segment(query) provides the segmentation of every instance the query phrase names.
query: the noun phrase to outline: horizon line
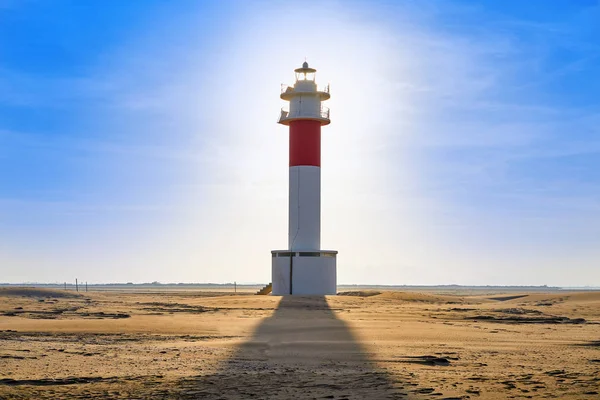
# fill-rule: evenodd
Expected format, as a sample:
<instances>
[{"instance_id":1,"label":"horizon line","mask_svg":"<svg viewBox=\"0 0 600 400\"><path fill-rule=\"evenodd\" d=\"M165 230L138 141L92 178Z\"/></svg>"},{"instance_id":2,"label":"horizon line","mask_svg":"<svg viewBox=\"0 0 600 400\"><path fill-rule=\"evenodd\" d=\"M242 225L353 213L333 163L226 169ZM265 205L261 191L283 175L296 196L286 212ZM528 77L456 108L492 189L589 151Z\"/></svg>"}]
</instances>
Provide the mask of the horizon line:
<instances>
[{"instance_id":1,"label":"horizon line","mask_svg":"<svg viewBox=\"0 0 600 400\"><path fill-rule=\"evenodd\" d=\"M565 289L596 289L600 290L600 286L594 286L590 285L582 286L560 286L538 285L496 285L492 284L480 285L446 284L363 284L349 283L347 284L337 284L338 287L388 288L489 288L532 288L558 290ZM234 286L247 287L264 285L264 282L254 283L239 283L235 282L219 283L198 283L174 282L164 283L156 281L152 282L144 282L140 283L126 282L92 283L83 281L78 283L78 286L113 286L215 286L213 287ZM0 282L0 286L43 286L76 287L76 283L62 282L64 283L24 282L13 283L5 282Z\"/></svg>"}]
</instances>

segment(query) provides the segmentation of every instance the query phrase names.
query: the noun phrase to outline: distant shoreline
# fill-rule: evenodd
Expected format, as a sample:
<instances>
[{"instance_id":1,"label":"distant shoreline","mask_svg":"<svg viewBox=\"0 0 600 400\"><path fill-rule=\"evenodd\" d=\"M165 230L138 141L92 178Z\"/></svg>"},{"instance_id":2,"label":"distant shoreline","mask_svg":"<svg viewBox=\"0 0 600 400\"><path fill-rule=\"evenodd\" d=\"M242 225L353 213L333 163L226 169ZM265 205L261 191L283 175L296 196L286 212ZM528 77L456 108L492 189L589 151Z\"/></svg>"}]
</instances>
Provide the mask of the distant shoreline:
<instances>
[{"instance_id":1,"label":"distant shoreline","mask_svg":"<svg viewBox=\"0 0 600 400\"><path fill-rule=\"evenodd\" d=\"M538 286L522 286L482 285L381 285L356 284L339 284L338 290L362 288L360 289L401 290L495 290L518 291L542 291L546 292L553 291L595 291L600 290L600 287L586 286L563 287L542 285ZM99 289L228 289L236 287L241 289L248 288L262 287L264 283L221 283L164 283L154 282L152 283L102 283L88 284L88 288ZM48 288L65 288L65 283L33 283L25 282L23 283L0 283L0 287L13 287L22 286ZM73 283L66 283L66 289L75 289L76 285ZM85 287L85 282L79 282L79 288Z\"/></svg>"}]
</instances>

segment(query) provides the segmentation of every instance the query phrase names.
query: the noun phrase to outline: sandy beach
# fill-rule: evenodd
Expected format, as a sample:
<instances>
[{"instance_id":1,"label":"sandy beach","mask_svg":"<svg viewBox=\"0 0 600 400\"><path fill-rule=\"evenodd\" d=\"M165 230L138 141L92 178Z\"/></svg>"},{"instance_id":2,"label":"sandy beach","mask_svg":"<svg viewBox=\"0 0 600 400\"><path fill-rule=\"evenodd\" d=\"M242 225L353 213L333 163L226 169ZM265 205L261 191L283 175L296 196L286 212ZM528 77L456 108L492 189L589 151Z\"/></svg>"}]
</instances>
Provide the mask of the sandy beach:
<instances>
[{"instance_id":1,"label":"sandy beach","mask_svg":"<svg viewBox=\"0 0 600 400\"><path fill-rule=\"evenodd\" d=\"M72 291L13 287L0 289L0 399L114 398L141 399L179 398L184 399L467 399L548 398L589 399L600 398L600 292L503 293L497 292L445 293L358 290L325 297L281 297L194 290L180 291L123 291L76 293Z\"/></svg>"}]
</instances>

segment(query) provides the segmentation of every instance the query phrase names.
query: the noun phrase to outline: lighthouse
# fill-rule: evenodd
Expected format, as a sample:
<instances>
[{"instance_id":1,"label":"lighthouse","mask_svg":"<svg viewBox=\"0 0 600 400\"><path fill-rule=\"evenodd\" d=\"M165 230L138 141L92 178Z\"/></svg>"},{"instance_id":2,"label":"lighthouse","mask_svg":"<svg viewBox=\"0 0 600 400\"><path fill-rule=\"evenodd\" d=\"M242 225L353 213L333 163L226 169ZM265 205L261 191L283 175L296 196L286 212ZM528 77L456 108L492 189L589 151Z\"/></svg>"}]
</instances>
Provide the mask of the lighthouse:
<instances>
[{"instance_id":1,"label":"lighthouse","mask_svg":"<svg viewBox=\"0 0 600 400\"><path fill-rule=\"evenodd\" d=\"M289 199L288 250L272 250L272 295L327 295L336 294L336 261L337 251L321 249L320 236L321 210L321 127L330 124L329 108L323 106L322 102L330 99L329 86L318 88L315 80L316 70L304 62L301 68L295 69L295 82L293 86L282 85L281 99L289 102L289 107L281 110L278 123L289 127Z\"/></svg>"}]
</instances>

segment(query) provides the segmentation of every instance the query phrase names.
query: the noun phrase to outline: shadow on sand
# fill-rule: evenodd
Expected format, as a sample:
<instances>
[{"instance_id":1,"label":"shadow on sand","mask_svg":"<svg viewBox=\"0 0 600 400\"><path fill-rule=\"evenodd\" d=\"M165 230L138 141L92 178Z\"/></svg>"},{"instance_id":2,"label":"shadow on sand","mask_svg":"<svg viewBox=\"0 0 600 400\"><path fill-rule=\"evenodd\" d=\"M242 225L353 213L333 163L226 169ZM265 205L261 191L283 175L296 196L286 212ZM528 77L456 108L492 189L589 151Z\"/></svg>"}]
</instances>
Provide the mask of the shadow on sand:
<instances>
[{"instance_id":1,"label":"shadow on sand","mask_svg":"<svg viewBox=\"0 0 600 400\"><path fill-rule=\"evenodd\" d=\"M390 376L377 368L376 364L368 359L366 352L343 321L337 318L323 296L298 297L282 297L274 314L258 326L251 339L239 346L232 357L226 361L217 373L184 380L180 382L178 398L225 399L397 399L416 398L403 392L400 381L394 384Z\"/></svg>"}]
</instances>

